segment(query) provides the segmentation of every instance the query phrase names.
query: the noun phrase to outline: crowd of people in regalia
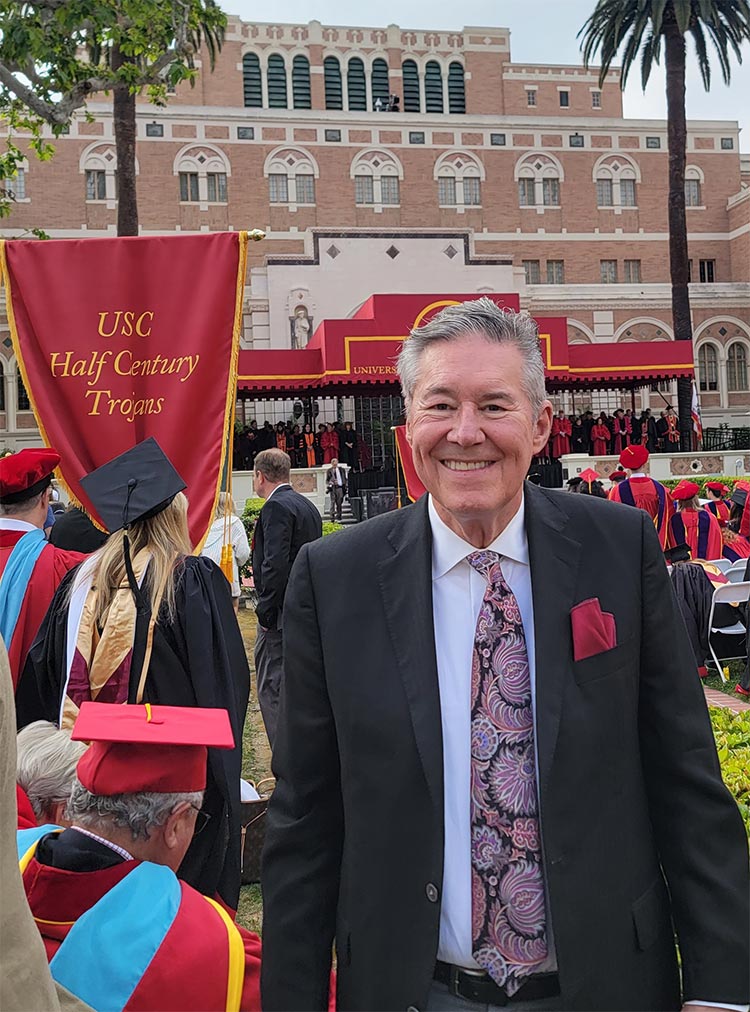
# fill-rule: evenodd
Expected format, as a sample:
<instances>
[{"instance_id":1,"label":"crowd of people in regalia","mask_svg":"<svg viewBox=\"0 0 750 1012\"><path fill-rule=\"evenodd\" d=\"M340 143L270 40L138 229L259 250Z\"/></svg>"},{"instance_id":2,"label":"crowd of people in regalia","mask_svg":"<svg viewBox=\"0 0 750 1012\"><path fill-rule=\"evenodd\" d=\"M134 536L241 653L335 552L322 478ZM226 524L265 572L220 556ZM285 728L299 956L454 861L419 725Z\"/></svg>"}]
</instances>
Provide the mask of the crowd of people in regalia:
<instances>
[{"instance_id":1,"label":"crowd of people in regalia","mask_svg":"<svg viewBox=\"0 0 750 1012\"><path fill-rule=\"evenodd\" d=\"M52 449L24 449L0 461L0 680L16 705L3 698L3 744L19 727L17 784L18 858L25 894L13 908L15 933L31 909L56 981L96 1009L260 1010L260 939L236 924L241 866L240 784L243 731L251 682L247 658L232 599L234 579L207 556L194 555L188 527L185 483L152 438L83 477L81 483L108 535L82 514L65 534L84 551L60 549L47 539L53 477L61 457ZM90 528L104 539L91 552ZM3 904L10 903L4 865Z\"/></svg>"},{"instance_id":2,"label":"crowd of people in regalia","mask_svg":"<svg viewBox=\"0 0 750 1012\"><path fill-rule=\"evenodd\" d=\"M724 558L733 563L748 559L746 578L750 578L750 481L743 479L736 480L732 489L718 479L704 482L705 500L701 495L701 485L689 479L683 479L671 490L645 472L650 455L644 444L629 444L619 455L619 467L609 474L610 488L605 490L605 480L593 469L587 469L569 479L566 486L569 492L589 495L638 508L651 515L667 560L690 561L710 564ZM742 696L750 696L750 666L735 690ZM725 581L720 574L709 571L715 584ZM702 660L699 667L704 676L707 672Z\"/></svg>"},{"instance_id":3,"label":"crowd of people in regalia","mask_svg":"<svg viewBox=\"0 0 750 1012\"><path fill-rule=\"evenodd\" d=\"M539 459L556 460L567 454L587 454L592 456L619 455L625 447L635 444L643 444L650 453L675 452L680 449L680 434L678 420L673 408L667 406L656 419L649 408L638 415L630 409L617 408L612 415L602 410L597 416L591 409L579 414L567 414L560 409L553 418L550 441Z\"/></svg>"},{"instance_id":4,"label":"crowd of people in regalia","mask_svg":"<svg viewBox=\"0 0 750 1012\"><path fill-rule=\"evenodd\" d=\"M293 421L272 423L266 420L260 424L254 419L246 426L242 426L234 441L233 462L235 470L252 470L256 455L266 449L277 448L288 454L293 468L310 468L330 465L334 459L353 470L366 469L370 464L370 452L367 443L361 440L352 421L313 424L309 422L301 424Z\"/></svg>"}]
</instances>

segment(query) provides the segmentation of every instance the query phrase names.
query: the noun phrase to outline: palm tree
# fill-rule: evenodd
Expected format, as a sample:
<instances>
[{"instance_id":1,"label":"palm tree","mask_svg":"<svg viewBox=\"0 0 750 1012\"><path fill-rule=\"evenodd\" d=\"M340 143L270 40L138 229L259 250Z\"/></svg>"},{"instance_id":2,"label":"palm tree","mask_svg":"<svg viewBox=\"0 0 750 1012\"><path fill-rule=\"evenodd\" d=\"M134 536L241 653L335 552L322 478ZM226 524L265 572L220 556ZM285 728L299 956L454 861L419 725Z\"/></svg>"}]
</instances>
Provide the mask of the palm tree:
<instances>
[{"instance_id":1,"label":"palm tree","mask_svg":"<svg viewBox=\"0 0 750 1012\"><path fill-rule=\"evenodd\" d=\"M673 325L676 340L693 341L689 297L689 262L684 194L687 132L685 102L686 35L692 36L704 88L710 90L711 64L707 46L707 36L713 45L725 84L729 84L731 76L730 49L742 63L741 45L750 39L750 6L746 0L599 0L579 34L585 67L598 52L601 64L599 82L601 87L613 60L622 47L620 87L624 89L628 75L639 54L642 86L645 90L653 65L659 63L663 40L665 53L669 164L668 221ZM682 377L678 382L678 407L682 451L691 450L691 380Z\"/></svg>"}]
</instances>

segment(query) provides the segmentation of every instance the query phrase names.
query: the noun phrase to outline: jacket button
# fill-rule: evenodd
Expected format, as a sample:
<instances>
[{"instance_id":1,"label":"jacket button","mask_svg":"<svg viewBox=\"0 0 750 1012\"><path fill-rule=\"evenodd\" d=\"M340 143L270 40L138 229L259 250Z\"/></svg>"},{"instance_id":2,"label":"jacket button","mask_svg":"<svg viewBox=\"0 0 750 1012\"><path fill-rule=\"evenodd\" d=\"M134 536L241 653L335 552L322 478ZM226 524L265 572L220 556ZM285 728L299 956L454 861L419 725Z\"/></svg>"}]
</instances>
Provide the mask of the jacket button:
<instances>
[{"instance_id":1,"label":"jacket button","mask_svg":"<svg viewBox=\"0 0 750 1012\"><path fill-rule=\"evenodd\" d=\"M425 889L426 895L429 901L433 903L437 902L439 897L439 891L437 887L432 883L428 883Z\"/></svg>"}]
</instances>

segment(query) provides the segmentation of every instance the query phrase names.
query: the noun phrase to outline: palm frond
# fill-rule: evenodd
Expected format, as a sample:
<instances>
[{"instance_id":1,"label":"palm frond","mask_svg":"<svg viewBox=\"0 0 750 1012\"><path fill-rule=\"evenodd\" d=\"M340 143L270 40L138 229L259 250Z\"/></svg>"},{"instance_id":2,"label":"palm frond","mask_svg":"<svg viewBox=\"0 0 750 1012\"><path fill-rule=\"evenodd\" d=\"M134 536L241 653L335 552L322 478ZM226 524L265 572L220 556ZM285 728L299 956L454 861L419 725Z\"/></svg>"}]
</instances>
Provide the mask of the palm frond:
<instances>
[{"instance_id":1,"label":"palm frond","mask_svg":"<svg viewBox=\"0 0 750 1012\"><path fill-rule=\"evenodd\" d=\"M690 31L694 43L700 71L705 90L710 90L711 76L711 67L708 57L704 32L700 21L696 21Z\"/></svg>"}]
</instances>

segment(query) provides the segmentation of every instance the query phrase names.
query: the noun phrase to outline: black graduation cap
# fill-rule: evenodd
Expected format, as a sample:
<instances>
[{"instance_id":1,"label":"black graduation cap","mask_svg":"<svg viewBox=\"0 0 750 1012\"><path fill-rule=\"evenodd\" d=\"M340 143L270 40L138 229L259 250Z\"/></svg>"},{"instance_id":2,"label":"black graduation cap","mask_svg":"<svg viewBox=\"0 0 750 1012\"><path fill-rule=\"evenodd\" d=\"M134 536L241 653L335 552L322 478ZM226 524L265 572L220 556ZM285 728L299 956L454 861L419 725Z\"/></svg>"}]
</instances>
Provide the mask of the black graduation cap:
<instances>
[{"instance_id":1,"label":"black graduation cap","mask_svg":"<svg viewBox=\"0 0 750 1012\"><path fill-rule=\"evenodd\" d=\"M673 565L679 562L691 561L691 552L689 547L685 542L664 551L666 562Z\"/></svg>"},{"instance_id":2,"label":"black graduation cap","mask_svg":"<svg viewBox=\"0 0 750 1012\"><path fill-rule=\"evenodd\" d=\"M186 484L154 438L150 437L82 478L80 483L110 534L137 521L147 519L157 514L167 507L178 493L186 488Z\"/></svg>"},{"instance_id":3,"label":"black graduation cap","mask_svg":"<svg viewBox=\"0 0 750 1012\"><path fill-rule=\"evenodd\" d=\"M735 486L731 496L731 501L744 508L748 493L747 489Z\"/></svg>"}]
</instances>

